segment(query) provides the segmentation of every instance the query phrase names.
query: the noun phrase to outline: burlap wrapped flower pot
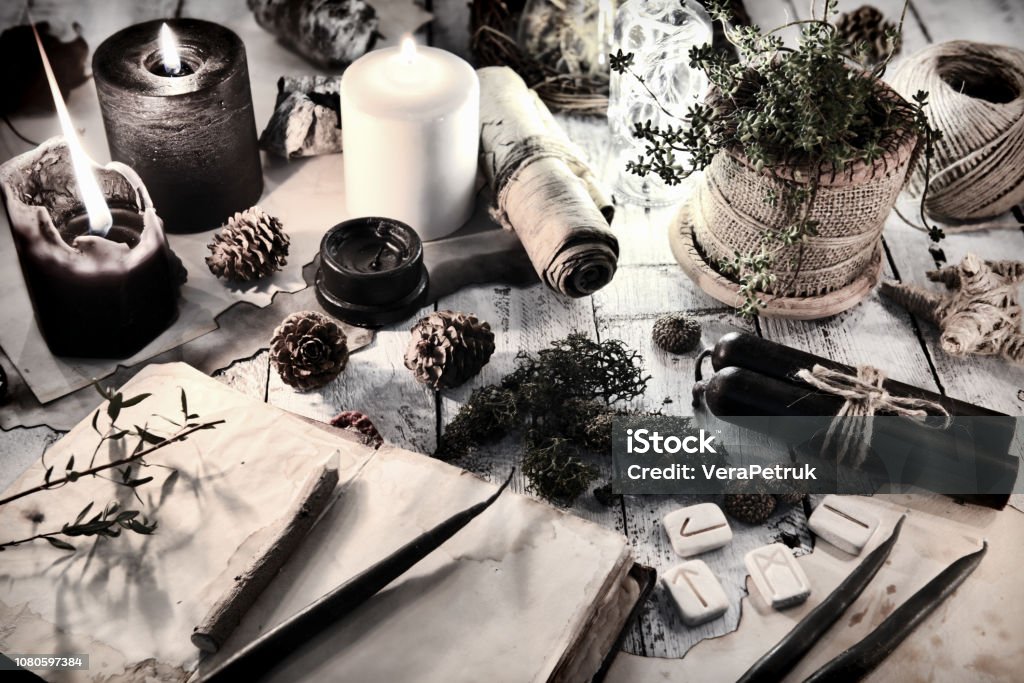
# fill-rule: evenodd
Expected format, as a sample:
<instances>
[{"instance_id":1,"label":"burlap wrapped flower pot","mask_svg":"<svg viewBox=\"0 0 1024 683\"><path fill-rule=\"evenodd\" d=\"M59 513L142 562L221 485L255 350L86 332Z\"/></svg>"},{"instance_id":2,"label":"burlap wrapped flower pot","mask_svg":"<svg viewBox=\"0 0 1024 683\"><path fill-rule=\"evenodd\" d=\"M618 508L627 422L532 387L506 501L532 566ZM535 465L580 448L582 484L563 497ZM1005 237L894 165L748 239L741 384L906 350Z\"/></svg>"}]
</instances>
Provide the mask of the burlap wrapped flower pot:
<instances>
[{"instance_id":1,"label":"burlap wrapped flower pot","mask_svg":"<svg viewBox=\"0 0 1024 683\"><path fill-rule=\"evenodd\" d=\"M769 269L774 279L763 288L761 315L805 319L823 318L851 307L865 297L878 282L881 265L881 234L885 223L906 180L919 138L909 127L889 135L882 143L883 152L871 162L859 161L817 172L817 186L808 217L817 223L817 233L777 252ZM783 229L791 219L782 203L771 204L766 197L782 195L795 184L810 188L813 174L797 165L758 170L739 149L719 152L697 182L691 201L684 207L672 229L672 248L684 269L705 292L730 305L739 306L738 285L723 274L723 266L739 255L753 255L760 252L767 238ZM898 97L883 85L886 97Z\"/></svg>"}]
</instances>

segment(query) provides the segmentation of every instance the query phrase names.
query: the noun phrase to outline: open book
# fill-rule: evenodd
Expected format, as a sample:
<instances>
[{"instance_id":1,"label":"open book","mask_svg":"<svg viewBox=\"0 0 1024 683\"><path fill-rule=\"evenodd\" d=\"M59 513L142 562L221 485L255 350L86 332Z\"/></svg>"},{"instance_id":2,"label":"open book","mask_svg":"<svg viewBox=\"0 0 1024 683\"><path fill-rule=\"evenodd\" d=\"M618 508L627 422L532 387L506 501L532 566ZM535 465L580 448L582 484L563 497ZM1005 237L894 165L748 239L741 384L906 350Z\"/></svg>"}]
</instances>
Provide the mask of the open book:
<instances>
[{"instance_id":1,"label":"open book","mask_svg":"<svg viewBox=\"0 0 1024 683\"><path fill-rule=\"evenodd\" d=\"M46 491L0 507L0 529L13 539L51 530L74 519L89 501L97 508L117 500L123 509L141 509L160 524L152 537L126 532L116 539L75 539L74 554L38 541L9 549L0 555L0 651L6 654L89 654L89 670L40 672L48 680L186 680L208 670L256 636L445 518L487 497L496 487L473 475L425 456L387 447L375 452L339 434L245 397L183 364L148 367L121 390L125 397L151 392L150 398L122 411L117 424L166 429L159 416L180 417L182 389L188 397L188 411L225 423L157 451L143 473L156 479L136 489L145 503L142 509L128 489L101 478L86 477L57 491ZM385 590L324 632L312 634L300 652L284 653L270 680L427 681L584 681L598 673L652 577L635 567L623 536L528 498L507 492L486 512ZM190 640L191 630L270 535L308 474L340 451L340 496L246 615L219 653L202 661ZM89 419L71 431L15 483L9 493L42 483L47 465L59 472L73 454L81 470L99 439ZM107 417L101 410L98 428L104 431ZM96 460L118 456L103 449Z\"/></svg>"}]
</instances>

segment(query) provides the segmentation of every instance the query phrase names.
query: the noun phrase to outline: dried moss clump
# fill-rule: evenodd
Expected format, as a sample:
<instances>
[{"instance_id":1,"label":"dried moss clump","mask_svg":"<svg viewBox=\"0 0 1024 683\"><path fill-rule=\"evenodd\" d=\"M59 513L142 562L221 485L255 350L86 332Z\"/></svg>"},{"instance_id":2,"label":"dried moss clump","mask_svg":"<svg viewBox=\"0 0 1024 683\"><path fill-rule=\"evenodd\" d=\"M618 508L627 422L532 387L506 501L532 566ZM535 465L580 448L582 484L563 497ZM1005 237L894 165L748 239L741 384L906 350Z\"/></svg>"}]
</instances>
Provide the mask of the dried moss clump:
<instances>
[{"instance_id":1,"label":"dried moss clump","mask_svg":"<svg viewBox=\"0 0 1024 683\"><path fill-rule=\"evenodd\" d=\"M493 442L514 431L522 433L524 451L523 470L529 481L529 488L543 498L567 505L588 489L597 476L597 469L580 458L580 454L606 442L595 437L593 422L620 411L613 404L628 401L644 394L649 377L643 371L640 355L618 340L597 342L581 334L572 334L535 354L519 353L514 370L497 384L476 389L444 431L434 456L445 459L463 457L479 446Z\"/></svg>"}]
</instances>

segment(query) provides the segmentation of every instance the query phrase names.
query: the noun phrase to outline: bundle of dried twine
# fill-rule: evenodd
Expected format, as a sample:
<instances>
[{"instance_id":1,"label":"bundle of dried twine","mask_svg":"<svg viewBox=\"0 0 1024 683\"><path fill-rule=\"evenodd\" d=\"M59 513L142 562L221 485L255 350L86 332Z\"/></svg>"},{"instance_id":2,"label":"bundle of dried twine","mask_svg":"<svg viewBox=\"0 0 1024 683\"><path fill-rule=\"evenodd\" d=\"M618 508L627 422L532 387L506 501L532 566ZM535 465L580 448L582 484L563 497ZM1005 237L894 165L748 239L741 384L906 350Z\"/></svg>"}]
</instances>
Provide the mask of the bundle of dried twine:
<instances>
[{"instance_id":1,"label":"bundle of dried twine","mask_svg":"<svg viewBox=\"0 0 1024 683\"><path fill-rule=\"evenodd\" d=\"M932 125L944 134L935 146L926 209L936 219L951 221L976 221L1001 215L1024 201L1024 51L1012 47L957 40L930 46L907 59L893 77L892 87L908 100L921 89L929 93L928 116ZM923 159L907 188L919 196L924 188Z\"/></svg>"},{"instance_id":2,"label":"bundle of dried twine","mask_svg":"<svg viewBox=\"0 0 1024 683\"><path fill-rule=\"evenodd\" d=\"M856 376L815 364L811 369L801 369L796 376L820 391L843 398L845 402L829 426L822 448L825 453L835 444L837 463L843 463L848 454L852 455L852 467L859 467L864 463L873 435L873 422L871 418L878 412L905 417L927 417L930 412L949 417L948 411L940 404L931 400L909 397L892 396L884 387L886 376L883 371L868 365L858 366Z\"/></svg>"}]
</instances>

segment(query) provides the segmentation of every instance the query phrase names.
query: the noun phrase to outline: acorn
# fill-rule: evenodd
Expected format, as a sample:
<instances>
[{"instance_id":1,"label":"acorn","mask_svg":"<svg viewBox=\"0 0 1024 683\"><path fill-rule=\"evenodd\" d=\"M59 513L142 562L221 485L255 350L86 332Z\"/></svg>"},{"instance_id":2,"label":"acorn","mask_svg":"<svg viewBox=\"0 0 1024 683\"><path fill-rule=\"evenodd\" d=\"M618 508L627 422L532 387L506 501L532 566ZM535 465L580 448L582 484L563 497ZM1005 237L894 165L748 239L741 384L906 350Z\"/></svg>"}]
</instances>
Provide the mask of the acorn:
<instances>
[{"instance_id":1,"label":"acorn","mask_svg":"<svg viewBox=\"0 0 1024 683\"><path fill-rule=\"evenodd\" d=\"M689 316L679 313L664 314L655 321L652 331L652 339L655 345L667 352L677 354L683 354L694 350L699 345L701 337L701 327L699 322Z\"/></svg>"},{"instance_id":2,"label":"acorn","mask_svg":"<svg viewBox=\"0 0 1024 683\"><path fill-rule=\"evenodd\" d=\"M776 506L776 498L769 494L749 493L740 493L738 494L725 494L723 508L730 516L739 521L751 524L760 524L766 521L774 511Z\"/></svg>"}]
</instances>

